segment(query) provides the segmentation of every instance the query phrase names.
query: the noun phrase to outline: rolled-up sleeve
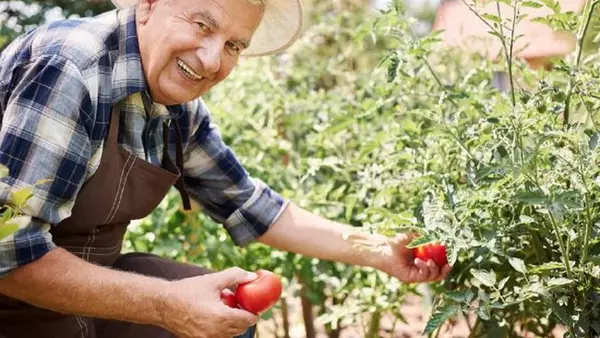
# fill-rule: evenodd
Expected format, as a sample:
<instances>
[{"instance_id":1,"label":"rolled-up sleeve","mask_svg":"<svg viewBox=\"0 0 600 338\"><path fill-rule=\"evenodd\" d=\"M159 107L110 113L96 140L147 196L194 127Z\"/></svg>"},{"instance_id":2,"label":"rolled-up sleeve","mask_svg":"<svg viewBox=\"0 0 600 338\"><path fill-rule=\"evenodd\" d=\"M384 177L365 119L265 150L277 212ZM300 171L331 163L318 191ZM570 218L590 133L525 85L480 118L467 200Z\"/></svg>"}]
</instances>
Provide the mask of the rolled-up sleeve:
<instances>
[{"instance_id":1,"label":"rolled-up sleeve","mask_svg":"<svg viewBox=\"0 0 600 338\"><path fill-rule=\"evenodd\" d=\"M254 241L266 232L279 217L289 202L262 181L250 176L238 160L232 150L224 143L218 130L212 123L206 105L202 104L197 108L201 110L196 116L197 126L185 151L185 180L191 195L202 207L204 212L214 220L224 225L234 242L240 246L244 246Z\"/></svg>"},{"instance_id":2,"label":"rolled-up sleeve","mask_svg":"<svg viewBox=\"0 0 600 338\"><path fill-rule=\"evenodd\" d=\"M55 247L49 229L69 215L76 195L84 180L90 155L90 144L87 130L92 122L89 93L80 72L72 63L58 56L45 56L21 64L13 63L10 69L0 67L1 84L0 89L0 111L2 115L2 125L0 131L0 163L9 169L9 176L0 179L0 205L7 205L12 192L24 188L31 188L33 195L23 208L17 232L0 240L0 277L21 266L37 260Z\"/></svg>"}]
</instances>

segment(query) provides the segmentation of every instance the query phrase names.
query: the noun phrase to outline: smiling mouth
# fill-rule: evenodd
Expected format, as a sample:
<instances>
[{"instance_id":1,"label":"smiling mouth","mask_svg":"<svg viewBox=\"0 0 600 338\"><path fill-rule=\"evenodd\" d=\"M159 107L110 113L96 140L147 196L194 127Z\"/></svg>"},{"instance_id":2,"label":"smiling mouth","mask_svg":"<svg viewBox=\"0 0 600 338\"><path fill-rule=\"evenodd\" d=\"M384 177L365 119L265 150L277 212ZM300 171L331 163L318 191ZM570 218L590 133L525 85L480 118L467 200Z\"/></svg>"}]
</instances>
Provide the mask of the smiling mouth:
<instances>
[{"instance_id":1,"label":"smiling mouth","mask_svg":"<svg viewBox=\"0 0 600 338\"><path fill-rule=\"evenodd\" d=\"M177 64L179 68L186 77L191 80L195 81L199 81L203 79L203 77L197 74L186 64L181 60L177 58Z\"/></svg>"}]
</instances>

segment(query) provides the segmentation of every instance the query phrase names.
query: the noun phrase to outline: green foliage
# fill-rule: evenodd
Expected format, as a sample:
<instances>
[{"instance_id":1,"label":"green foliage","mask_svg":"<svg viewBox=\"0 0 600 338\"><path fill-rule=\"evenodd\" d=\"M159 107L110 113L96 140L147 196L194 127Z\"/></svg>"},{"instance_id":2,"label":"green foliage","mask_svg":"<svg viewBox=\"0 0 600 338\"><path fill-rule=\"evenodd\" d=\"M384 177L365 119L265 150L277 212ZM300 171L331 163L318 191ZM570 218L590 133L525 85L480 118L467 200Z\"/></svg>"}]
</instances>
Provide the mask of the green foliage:
<instances>
[{"instance_id":1,"label":"green foliage","mask_svg":"<svg viewBox=\"0 0 600 338\"><path fill-rule=\"evenodd\" d=\"M457 314L475 314L474 337L518 336L527 333L545 337L560 323L572 337L595 336L598 326L600 244L597 240L599 204L597 109L600 71L594 56L556 60L553 71L533 70L510 56L515 38L510 31L512 18L487 17L498 38L504 39L504 63L492 63L479 57L439 48L436 33L417 39L411 28L412 20L404 15L403 7L397 4L381 15L346 13L322 18L293 49L279 57L244 61L232 76L206 97L225 138L251 173L297 203L321 215L391 236L401 231L416 230L424 235L418 241L440 241L446 244L453 271L442 287L434 286L436 308L423 332L430 335ZM401 284L378 272L305 258L253 245L246 249L233 248L224 231L203 217L174 211L174 227L153 239L160 251L178 231L183 232L171 254L218 268L234 264L249 269L270 268L284 275L290 283L299 282L308 289L308 297L319 309L321 319L331 331L368 313L378 320L381 313L394 313L401 319L400 309L405 295L416 292L413 286ZM549 23L581 33L582 14L554 16ZM494 87L491 80L495 71L507 71L511 77L511 89L505 94ZM162 231L160 209L144 230ZM199 240L187 245L191 233ZM178 209L172 201L168 210ZM542 3L527 2L526 7Z\"/></svg>"},{"instance_id":2,"label":"green foliage","mask_svg":"<svg viewBox=\"0 0 600 338\"><path fill-rule=\"evenodd\" d=\"M61 0L45 1L21 0L19 1L8 1L0 5L0 22L0 51L11 41L19 35L44 23L46 15L51 11L57 9L60 14L64 17L81 17L92 16L114 8L110 0Z\"/></svg>"},{"instance_id":3,"label":"green foliage","mask_svg":"<svg viewBox=\"0 0 600 338\"><path fill-rule=\"evenodd\" d=\"M232 75L206 97L224 137L251 174L303 207L329 218L391 236L401 231L416 230L422 234L419 241L440 241L446 244L453 271L442 285L430 285L435 294L434 309L423 333L433 335L454 316L470 314L478 319L471 327L473 337L495 337L548 336L557 325L565 326L568 337L596 337L600 333L599 294L600 264L599 217L599 131L598 127L599 52L589 44L597 41L597 20L593 15L587 30L585 23L590 10L578 15L559 11L542 21L578 35L579 48L576 54L555 62L552 70L533 70L512 55L514 17L482 16L496 37L503 40L504 58L496 64L476 56L439 48L438 34L417 37L402 5L397 1L385 13L319 11L318 6L310 14L315 22L293 48L277 57L244 60ZM125 249L152 252L166 257L200 264L216 270L236 265L249 270L268 269L283 275L287 286L301 284L304 296L312 302L331 336L343 326L358 323L368 313L373 319L364 332L375 333L381 313L392 313L402 322L401 308L406 295L417 292L414 285L403 284L379 272L293 255L255 244L243 249L235 247L222 227L200 213L182 213L177 195L172 193L153 214L132 226ZM491 82L495 71L508 72L512 83L508 92L499 91ZM520 1L520 7L557 6L555 1Z\"/></svg>"},{"instance_id":4,"label":"green foliage","mask_svg":"<svg viewBox=\"0 0 600 338\"><path fill-rule=\"evenodd\" d=\"M21 228L29 223L31 219L31 217L24 215L23 209L26 205L27 201L33 196L32 189L28 187L25 187L20 189L8 192L7 191L8 201L0 210L0 241L12 235ZM9 170L5 165L0 165L0 179L9 176Z\"/></svg>"}]
</instances>

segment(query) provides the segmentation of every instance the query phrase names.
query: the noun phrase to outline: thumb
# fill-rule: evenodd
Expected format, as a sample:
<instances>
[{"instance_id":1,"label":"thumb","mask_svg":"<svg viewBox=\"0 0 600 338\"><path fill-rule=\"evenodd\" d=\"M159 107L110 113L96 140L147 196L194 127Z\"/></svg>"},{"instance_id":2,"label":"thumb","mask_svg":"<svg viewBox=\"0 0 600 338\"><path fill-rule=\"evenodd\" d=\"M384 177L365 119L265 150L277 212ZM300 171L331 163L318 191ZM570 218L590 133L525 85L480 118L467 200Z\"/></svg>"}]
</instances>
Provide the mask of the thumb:
<instances>
[{"instance_id":1,"label":"thumb","mask_svg":"<svg viewBox=\"0 0 600 338\"><path fill-rule=\"evenodd\" d=\"M403 233L398 235L392 240L393 246L395 251L399 251L401 252L411 250L406 246L409 244L417 237L419 236L419 234L415 232L406 232L408 233Z\"/></svg>"},{"instance_id":2,"label":"thumb","mask_svg":"<svg viewBox=\"0 0 600 338\"><path fill-rule=\"evenodd\" d=\"M238 284L250 282L254 280L258 277L256 273L246 271L242 269L237 267L233 267L214 274L214 276L216 279L216 287L220 290Z\"/></svg>"}]
</instances>

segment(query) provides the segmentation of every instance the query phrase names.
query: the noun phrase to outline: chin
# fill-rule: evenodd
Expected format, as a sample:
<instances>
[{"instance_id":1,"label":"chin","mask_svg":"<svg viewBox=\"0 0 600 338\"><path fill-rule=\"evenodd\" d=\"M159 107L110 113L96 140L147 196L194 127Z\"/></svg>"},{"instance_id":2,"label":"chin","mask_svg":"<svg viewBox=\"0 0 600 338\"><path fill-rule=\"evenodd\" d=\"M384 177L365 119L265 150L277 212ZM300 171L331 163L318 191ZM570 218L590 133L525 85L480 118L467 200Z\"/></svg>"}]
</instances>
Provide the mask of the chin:
<instances>
[{"instance_id":1,"label":"chin","mask_svg":"<svg viewBox=\"0 0 600 338\"><path fill-rule=\"evenodd\" d=\"M160 95L153 96L154 102L165 105L173 105L186 103L195 99L199 97L203 93L184 93L180 88L177 90L161 91Z\"/></svg>"}]
</instances>

